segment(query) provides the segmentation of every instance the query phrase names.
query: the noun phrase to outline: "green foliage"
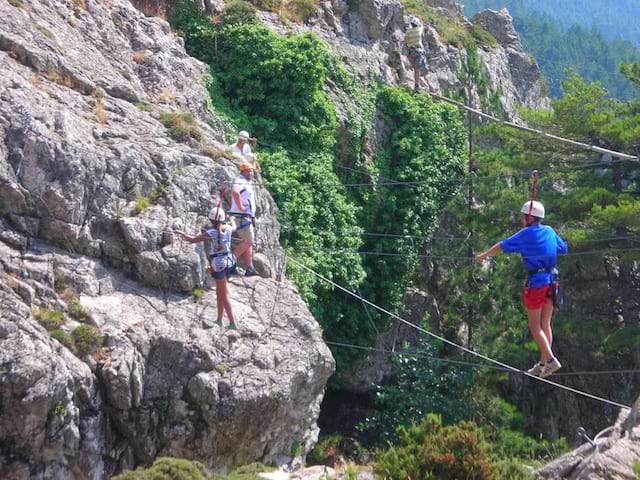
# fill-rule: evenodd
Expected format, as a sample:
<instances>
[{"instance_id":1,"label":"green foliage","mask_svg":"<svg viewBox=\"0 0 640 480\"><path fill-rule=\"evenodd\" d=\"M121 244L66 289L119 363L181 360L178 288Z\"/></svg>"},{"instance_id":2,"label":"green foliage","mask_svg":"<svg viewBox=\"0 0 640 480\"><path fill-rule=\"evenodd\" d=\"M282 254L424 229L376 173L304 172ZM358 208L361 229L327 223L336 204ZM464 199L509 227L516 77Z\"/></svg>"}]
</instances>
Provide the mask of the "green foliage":
<instances>
[{"instance_id":1,"label":"green foliage","mask_svg":"<svg viewBox=\"0 0 640 480\"><path fill-rule=\"evenodd\" d=\"M133 471L129 471L113 477L113 480L206 480L204 469L199 465L188 460L175 458L161 457L155 461L151 467L145 468L141 467Z\"/></svg>"},{"instance_id":2,"label":"green foliage","mask_svg":"<svg viewBox=\"0 0 640 480\"><path fill-rule=\"evenodd\" d=\"M54 274L54 288L57 293L60 293L67 289L67 285L65 277L63 272L57 270Z\"/></svg>"},{"instance_id":3,"label":"green foliage","mask_svg":"<svg viewBox=\"0 0 640 480\"><path fill-rule=\"evenodd\" d=\"M202 132L197 125L193 116L191 113L162 112L160 115L160 121L165 127L169 129L169 136L178 142L188 142L191 138L199 142L202 140Z\"/></svg>"},{"instance_id":4,"label":"green foliage","mask_svg":"<svg viewBox=\"0 0 640 480\"><path fill-rule=\"evenodd\" d=\"M53 33L47 28L39 24L35 24L36 29L41 33L47 38L50 40L55 41L55 37Z\"/></svg>"},{"instance_id":5,"label":"green foliage","mask_svg":"<svg viewBox=\"0 0 640 480\"><path fill-rule=\"evenodd\" d=\"M640 461L636 461L633 465L633 470L637 478L640 480Z\"/></svg>"},{"instance_id":6,"label":"green foliage","mask_svg":"<svg viewBox=\"0 0 640 480\"><path fill-rule=\"evenodd\" d=\"M33 312L33 315L44 328L49 331L60 329L61 326L65 324L66 321L62 312L58 311L51 310L47 308L39 308Z\"/></svg>"},{"instance_id":7,"label":"green foliage","mask_svg":"<svg viewBox=\"0 0 640 480\"><path fill-rule=\"evenodd\" d=\"M74 342L77 352L81 355L86 355L102 345L102 336L98 330L95 327L87 325L80 325L71 332L71 336Z\"/></svg>"},{"instance_id":8,"label":"green foliage","mask_svg":"<svg viewBox=\"0 0 640 480\"><path fill-rule=\"evenodd\" d=\"M357 224L358 209L346 199L346 195L332 169L332 158L327 154L312 155L304 162L293 160L283 152L262 155L261 160L265 182L279 207L280 219L289 229L281 240L283 245L296 260L320 273L349 288L357 288L364 276L361 259L355 252L362 243L360 236L362 230ZM308 300L324 328L330 330L336 319L322 314L334 309L332 288L294 263L289 263L287 273L296 283L302 296Z\"/></svg>"},{"instance_id":9,"label":"green foliage","mask_svg":"<svg viewBox=\"0 0 640 480\"><path fill-rule=\"evenodd\" d=\"M51 412L54 417L62 417L66 416L67 412L67 410L63 402L57 402L54 406Z\"/></svg>"},{"instance_id":10,"label":"green foliage","mask_svg":"<svg viewBox=\"0 0 640 480\"><path fill-rule=\"evenodd\" d=\"M218 51L212 64L225 97L232 100L232 104L246 114L257 134L274 142L307 151L328 150L334 146L337 122L335 108L323 90L328 52L320 40L312 34L304 34L287 37L278 36L266 27L254 25L224 27L218 39Z\"/></svg>"},{"instance_id":11,"label":"green foliage","mask_svg":"<svg viewBox=\"0 0 640 480\"><path fill-rule=\"evenodd\" d=\"M136 202L134 208L134 214L137 214L136 215L140 213L151 206L151 203L148 198L143 196L140 196L136 198Z\"/></svg>"},{"instance_id":12,"label":"green foliage","mask_svg":"<svg viewBox=\"0 0 640 480\"><path fill-rule=\"evenodd\" d=\"M204 294L204 290L200 288L195 288L192 292L193 297L195 302L198 303L200 302Z\"/></svg>"},{"instance_id":13,"label":"green foliage","mask_svg":"<svg viewBox=\"0 0 640 480\"><path fill-rule=\"evenodd\" d=\"M152 112L153 110L153 105L147 102L139 102L134 105L138 108L138 109L144 112Z\"/></svg>"},{"instance_id":14,"label":"green foliage","mask_svg":"<svg viewBox=\"0 0 640 480\"><path fill-rule=\"evenodd\" d=\"M87 319L87 315L84 309L81 304L77 301L72 301L68 306L69 315L73 318L79 321L83 321Z\"/></svg>"},{"instance_id":15,"label":"green foliage","mask_svg":"<svg viewBox=\"0 0 640 480\"><path fill-rule=\"evenodd\" d=\"M17 8L21 8L24 9L24 4L23 0L8 0L8 3L13 6Z\"/></svg>"},{"instance_id":16,"label":"green foliage","mask_svg":"<svg viewBox=\"0 0 640 480\"><path fill-rule=\"evenodd\" d=\"M640 61L632 64L621 64L621 73L630 81L634 83L636 87L640 87Z\"/></svg>"},{"instance_id":17,"label":"green foliage","mask_svg":"<svg viewBox=\"0 0 640 480\"><path fill-rule=\"evenodd\" d=\"M335 458L339 454L344 438L341 434L332 434L319 440L311 451L307 456L306 461L308 465L325 465L330 460Z\"/></svg>"},{"instance_id":18,"label":"green foliage","mask_svg":"<svg viewBox=\"0 0 640 480\"><path fill-rule=\"evenodd\" d=\"M225 25L235 25L254 24L258 22L256 12L256 8L249 2L242 0L234 0L227 5L224 12L223 21Z\"/></svg>"},{"instance_id":19,"label":"green foliage","mask_svg":"<svg viewBox=\"0 0 640 480\"><path fill-rule=\"evenodd\" d=\"M496 465L491 459L481 431L471 422L463 422L454 426L444 426L439 416L429 414L420 424L409 427L399 427L397 433L400 440L386 451L380 453L375 464L375 469L378 474L388 479L443 480L456 480L460 479L487 480L498 479Z\"/></svg>"},{"instance_id":20,"label":"green foliage","mask_svg":"<svg viewBox=\"0 0 640 480\"><path fill-rule=\"evenodd\" d=\"M277 13L279 12L282 4L282 0L251 0L251 3L260 10L264 10L272 12Z\"/></svg>"},{"instance_id":21,"label":"green foliage","mask_svg":"<svg viewBox=\"0 0 640 480\"><path fill-rule=\"evenodd\" d=\"M269 466L263 464L258 462L253 463L241 466L235 469L232 473L239 475L256 474L266 472L272 472L276 470L276 468Z\"/></svg>"},{"instance_id":22,"label":"green foliage","mask_svg":"<svg viewBox=\"0 0 640 480\"><path fill-rule=\"evenodd\" d=\"M445 424L454 423L469 417L469 403L465 393L471 386L473 379L471 370L464 371L427 358L437 356L438 352L434 346L426 342L421 342L419 346L404 348L399 355L392 358L393 366L393 377L391 382L385 385L377 386L376 400L377 412L366 420L361 428L381 441L395 440L395 429L397 425L407 426L418 422L428 413L436 413L442 416Z\"/></svg>"},{"instance_id":23,"label":"green foliage","mask_svg":"<svg viewBox=\"0 0 640 480\"><path fill-rule=\"evenodd\" d=\"M63 330L59 329L54 330L50 331L50 336L59 342L68 349L73 351L75 347L73 340L69 334Z\"/></svg>"}]
</instances>

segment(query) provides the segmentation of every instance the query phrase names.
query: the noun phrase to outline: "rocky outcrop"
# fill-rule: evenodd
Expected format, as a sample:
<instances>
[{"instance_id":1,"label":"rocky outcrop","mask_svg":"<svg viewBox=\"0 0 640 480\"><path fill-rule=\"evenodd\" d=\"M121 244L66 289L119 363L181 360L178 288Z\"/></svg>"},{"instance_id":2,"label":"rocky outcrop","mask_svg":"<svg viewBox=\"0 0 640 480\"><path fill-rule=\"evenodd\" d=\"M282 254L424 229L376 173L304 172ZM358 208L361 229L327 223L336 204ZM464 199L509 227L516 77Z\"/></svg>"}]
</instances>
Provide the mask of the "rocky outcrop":
<instances>
[{"instance_id":1,"label":"rocky outcrop","mask_svg":"<svg viewBox=\"0 0 640 480\"><path fill-rule=\"evenodd\" d=\"M413 75L403 42L410 15L399 0L360 0L356 2L332 1L327 0L320 3L317 13L304 26L283 24L275 14L261 13L261 20L280 32L309 30L316 33L327 42L352 71L364 81L379 79L388 84L400 84L413 85ZM464 18L460 5L451 0L427 0L424 5L446 21L451 29L461 32L471 32L474 26L485 30L496 38L498 45L483 44L478 50L479 59L489 88L489 93L498 93L500 111L510 118L517 118L517 108L522 105L529 107L544 108L549 106L549 100L545 93L544 81L537 65L522 48L515 32L511 18L506 10L481 12L470 22ZM445 40L437 30L437 25L426 24L423 40L428 55L429 65L426 81L430 90L437 93L463 90L461 79L462 66L467 53L459 41ZM475 106L483 106L478 92L474 90Z\"/></svg>"},{"instance_id":2,"label":"rocky outcrop","mask_svg":"<svg viewBox=\"0 0 640 480\"><path fill-rule=\"evenodd\" d=\"M640 464L640 397L636 402L632 410L626 410L621 413L615 425L601 432L590 442L586 443L574 451L559 458L536 472L535 478L539 479L596 480L606 480L610 479L631 480L637 479L637 469Z\"/></svg>"},{"instance_id":3,"label":"rocky outcrop","mask_svg":"<svg viewBox=\"0 0 640 480\"><path fill-rule=\"evenodd\" d=\"M206 66L186 55L183 43L161 18L147 18L125 0L56 2L39 0L0 3L0 336L0 478L105 478L163 454L196 459L215 469L256 460L281 463L310 449L318 434L316 420L326 381L334 369L333 358L321 339L320 329L292 285L274 278L232 279L231 294L240 331L227 331L213 324L215 305L204 249L179 242L171 232L177 228L196 232L207 223L207 214L222 194L228 202L229 184L238 173L236 162L225 158L223 138L229 126L209 110ZM258 210L258 244L268 247L259 258L264 277L281 277L283 258L276 253L279 229L271 196L260 187ZM103 346L86 356L68 339L71 331L84 324L92 325L103 335ZM42 327L42 312L64 312L56 317L52 333Z\"/></svg>"}]
</instances>

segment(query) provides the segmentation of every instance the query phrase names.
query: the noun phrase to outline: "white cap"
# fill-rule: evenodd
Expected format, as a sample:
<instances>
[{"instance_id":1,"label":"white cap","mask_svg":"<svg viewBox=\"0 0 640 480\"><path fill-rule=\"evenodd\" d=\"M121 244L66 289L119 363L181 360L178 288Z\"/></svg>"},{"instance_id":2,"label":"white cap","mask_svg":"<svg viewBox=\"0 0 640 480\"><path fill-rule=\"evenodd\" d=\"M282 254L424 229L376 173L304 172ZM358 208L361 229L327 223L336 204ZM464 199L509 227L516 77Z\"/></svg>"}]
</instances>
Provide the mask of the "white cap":
<instances>
[{"instance_id":1,"label":"white cap","mask_svg":"<svg viewBox=\"0 0 640 480\"><path fill-rule=\"evenodd\" d=\"M248 140L250 137L248 132L243 130L244 131L240 131L237 138L244 139Z\"/></svg>"},{"instance_id":2,"label":"white cap","mask_svg":"<svg viewBox=\"0 0 640 480\"><path fill-rule=\"evenodd\" d=\"M542 203L536 201L530 202L532 201L527 201L522 207L520 211L522 214L529 215L529 214L534 217L541 218L545 218L545 209Z\"/></svg>"},{"instance_id":3,"label":"white cap","mask_svg":"<svg viewBox=\"0 0 640 480\"><path fill-rule=\"evenodd\" d=\"M224 222L225 220L225 213L223 209L219 207L214 207L211 211L209 215L209 219L215 222L215 221L220 222Z\"/></svg>"}]
</instances>

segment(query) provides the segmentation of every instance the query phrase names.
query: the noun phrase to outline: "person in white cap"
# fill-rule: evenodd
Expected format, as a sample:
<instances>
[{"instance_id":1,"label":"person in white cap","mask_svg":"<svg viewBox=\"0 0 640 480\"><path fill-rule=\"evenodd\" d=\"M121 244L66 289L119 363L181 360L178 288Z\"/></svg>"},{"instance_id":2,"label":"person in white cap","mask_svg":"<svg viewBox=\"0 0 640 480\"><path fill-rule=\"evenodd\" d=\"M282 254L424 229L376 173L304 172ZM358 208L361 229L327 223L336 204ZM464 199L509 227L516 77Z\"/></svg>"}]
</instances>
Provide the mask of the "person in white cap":
<instances>
[{"instance_id":1,"label":"person in white cap","mask_svg":"<svg viewBox=\"0 0 640 480\"><path fill-rule=\"evenodd\" d=\"M486 251L475 255L475 261L481 263L484 259L500 252L521 254L528 274L528 280L522 296L524 306L527 311L529 328L534 339L540 350L540 360L527 373L545 378L561 368L561 364L553 354L552 349L553 336L551 326L551 322L555 301L559 294L559 284L557 280L557 256L568 252L568 245L550 226L542 225L541 221L545 215L545 209L541 202L529 201L521 207L523 229L512 236L494 245Z\"/></svg>"},{"instance_id":2,"label":"person in white cap","mask_svg":"<svg viewBox=\"0 0 640 480\"><path fill-rule=\"evenodd\" d=\"M231 249L231 239L235 226L233 222L229 225L225 223L225 214L223 209L218 206L213 208L209 216L213 226L199 235L189 235L181 231L174 232L190 243L211 242L209 257L211 266L210 271L216 283L217 317L216 323L221 326L224 312L226 312L229 322L229 329L237 329L229 297L227 277L235 269L236 261Z\"/></svg>"},{"instance_id":3,"label":"person in white cap","mask_svg":"<svg viewBox=\"0 0 640 480\"><path fill-rule=\"evenodd\" d=\"M410 21L410 26L407 30L405 36L405 44L409 49L409 53L408 57L414 70L414 88L417 92L420 86L420 82L421 74L427 70L427 56L422 42L422 38L424 30L422 23L419 18L413 17Z\"/></svg>"},{"instance_id":4,"label":"person in white cap","mask_svg":"<svg viewBox=\"0 0 640 480\"><path fill-rule=\"evenodd\" d=\"M254 158L251 147L249 145L249 140L253 144L253 148L255 149L257 141L255 137L251 138L248 132L243 130L239 132L237 142L231 145L230 148L233 156L241 160L246 161L255 160L255 156Z\"/></svg>"}]
</instances>

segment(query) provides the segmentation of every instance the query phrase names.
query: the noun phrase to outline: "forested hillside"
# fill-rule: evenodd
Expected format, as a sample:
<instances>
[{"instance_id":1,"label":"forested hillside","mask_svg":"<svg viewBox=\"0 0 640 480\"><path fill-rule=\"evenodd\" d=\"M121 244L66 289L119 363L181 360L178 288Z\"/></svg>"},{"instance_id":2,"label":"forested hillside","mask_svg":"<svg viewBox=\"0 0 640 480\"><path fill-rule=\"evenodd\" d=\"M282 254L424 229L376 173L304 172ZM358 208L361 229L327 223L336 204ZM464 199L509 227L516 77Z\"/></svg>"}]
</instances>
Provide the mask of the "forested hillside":
<instances>
[{"instance_id":1,"label":"forested hillside","mask_svg":"<svg viewBox=\"0 0 640 480\"><path fill-rule=\"evenodd\" d=\"M506 0L476 0L465 2L465 12L469 17L479 9L488 8L508 8L514 20L514 25L521 37L524 47L539 63L544 73L552 96L557 97L561 96L561 81L566 78L566 69L572 69L588 81L600 81L614 98L624 99L637 98L638 92L620 72L620 64L640 60L640 52L632 42L633 34L616 36L609 36L596 17L585 16L570 24L567 19L572 18L572 13L585 11L577 8L564 15L565 2L517 2ZM599 11L606 2L595 2L599 6L587 12ZM632 8L629 2L619 2L628 5L628 9ZM555 5L563 5L555 10L551 7ZM567 3L593 3L584 1ZM633 28L637 28L637 22L633 22ZM640 9L635 16L640 15Z\"/></svg>"},{"instance_id":2,"label":"forested hillside","mask_svg":"<svg viewBox=\"0 0 640 480\"><path fill-rule=\"evenodd\" d=\"M537 11L549 14L565 28L577 24L588 27L595 26L608 40L619 39L629 40L640 48L640 24L638 20L640 16L640 3L634 0L496 0L463 0L459 3L464 4L466 14L471 15L482 9L488 8L495 9L506 7L511 11L513 16L523 16L532 11Z\"/></svg>"}]
</instances>

